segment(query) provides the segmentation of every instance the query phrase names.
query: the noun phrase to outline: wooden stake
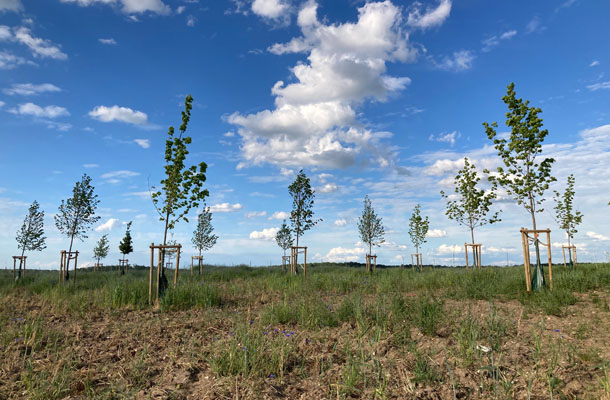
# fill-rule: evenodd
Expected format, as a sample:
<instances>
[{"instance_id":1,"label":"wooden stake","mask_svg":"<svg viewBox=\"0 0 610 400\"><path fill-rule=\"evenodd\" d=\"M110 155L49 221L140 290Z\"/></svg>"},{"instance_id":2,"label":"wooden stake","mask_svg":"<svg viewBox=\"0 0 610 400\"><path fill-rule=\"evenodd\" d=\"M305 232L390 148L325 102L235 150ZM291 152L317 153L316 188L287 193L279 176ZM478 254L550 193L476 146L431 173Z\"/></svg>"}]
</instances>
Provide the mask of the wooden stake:
<instances>
[{"instance_id":1,"label":"wooden stake","mask_svg":"<svg viewBox=\"0 0 610 400\"><path fill-rule=\"evenodd\" d=\"M180 259L181 245L178 245L177 256L175 271L174 276L174 289L175 289L177 285L178 275L179 265Z\"/></svg>"},{"instance_id":2,"label":"wooden stake","mask_svg":"<svg viewBox=\"0 0 610 400\"><path fill-rule=\"evenodd\" d=\"M154 241L150 246L151 253L150 256L150 261L149 282L149 305L153 304L152 303L152 299L153 279L153 274L154 254Z\"/></svg>"}]
</instances>

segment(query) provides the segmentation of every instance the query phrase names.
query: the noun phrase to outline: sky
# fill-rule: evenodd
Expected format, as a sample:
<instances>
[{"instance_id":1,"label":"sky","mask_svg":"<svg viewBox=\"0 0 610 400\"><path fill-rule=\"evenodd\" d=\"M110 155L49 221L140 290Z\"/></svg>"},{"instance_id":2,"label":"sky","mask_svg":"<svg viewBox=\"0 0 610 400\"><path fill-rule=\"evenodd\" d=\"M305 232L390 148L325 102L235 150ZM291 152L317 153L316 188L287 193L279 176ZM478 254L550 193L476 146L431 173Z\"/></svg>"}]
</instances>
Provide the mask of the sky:
<instances>
[{"instance_id":1,"label":"sky","mask_svg":"<svg viewBox=\"0 0 610 400\"><path fill-rule=\"evenodd\" d=\"M553 216L553 190L563 191L569 174L576 176L575 206L585 215L574 239L580 261L603 261L610 255L610 48L609 1L559 0L492 2L485 0L360 1L341 0L0 0L0 268L12 267L12 256L20 254L14 237L34 199L45 212L46 250L27 253L30 268L57 269L60 251L69 247L69 240L56 229L53 217L84 172L90 176L100 201L97 213L100 217L84 241L76 241L80 267L92 265L94 245L104 233L109 235L111 250L105 265L118 263L118 245L130 220L135 251L128 256L130 263L147 264L150 244L163 241L163 228L148 191L163 178L164 152L168 126L178 127L187 93L195 99L187 134L192 138L186 165L207 162L207 198L218 243L204 255L205 263L267 265L280 263L282 252L273 237L293 206L287 188L302 168L315 190L314 216L322 220L301 238L311 261L364 261L366 246L360 241L357 224L367 194L385 227L385 243L375 249L380 264L408 264L414 249L408 235L408 220L416 203L430 220L430 231L422 250L424 263L463 265L463 244L471 238L468 229L448 219L440 191L452 192L453 178L467 156L480 170L497 168L500 161L481 124L498 120L500 134L505 136L506 86L515 82L517 95L539 108L548 133L541 157L555 157L552 173L558 179L545 194L544 211L538 215L538 226L551 229L553 259L559 263L566 238ZM483 264L503 265L522 262L519 228L532 226L527 212L502 191L492 210L502 210L500 222L475 230L476 241L483 244ZM190 222L179 222L170 237L184 245L184 259L196 254L191 242L197 210L192 210Z\"/></svg>"}]
</instances>

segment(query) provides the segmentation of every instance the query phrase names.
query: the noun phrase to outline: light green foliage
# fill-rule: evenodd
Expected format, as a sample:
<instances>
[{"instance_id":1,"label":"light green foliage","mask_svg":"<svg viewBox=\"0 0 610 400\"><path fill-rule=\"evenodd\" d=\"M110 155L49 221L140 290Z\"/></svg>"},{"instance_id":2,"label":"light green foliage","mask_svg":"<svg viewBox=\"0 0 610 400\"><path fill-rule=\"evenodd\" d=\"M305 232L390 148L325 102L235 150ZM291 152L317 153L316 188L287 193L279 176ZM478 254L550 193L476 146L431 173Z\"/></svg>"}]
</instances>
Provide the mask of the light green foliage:
<instances>
[{"instance_id":1,"label":"light green foliage","mask_svg":"<svg viewBox=\"0 0 610 400\"><path fill-rule=\"evenodd\" d=\"M44 211L39 210L39 203L35 200L30 207L22 225L16 235L16 240L18 244L18 248L22 250L21 256L23 256L26 250L31 251L41 251L46 248L44 232ZM17 279L21 278L22 267L23 267L20 261Z\"/></svg>"},{"instance_id":2,"label":"light green foliage","mask_svg":"<svg viewBox=\"0 0 610 400\"><path fill-rule=\"evenodd\" d=\"M369 246L369 254L371 254L372 246L377 246L384 242L384 227L382 223L382 218L377 216L372 206L370 199L365 195L364 204L364 209L358 223L358 228L361 240Z\"/></svg>"},{"instance_id":3,"label":"light green foliage","mask_svg":"<svg viewBox=\"0 0 610 400\"><path fill-rule=\"evenodd\" d=\"M542 129L543 121L537 115L543 111L539 108L529 107L529 101L516 98L515 86L512 82L508 87L507 94L502 99L510 111L506 113L506 124L511 130L509 139L498 137L496 130L498 126L497 121L491 124L483 123L488 138L492 140L505 167L498 167L496 173L489 176L489 180L505 188L507 192L511 196L532 215L533 229L536 229L535 214L544 210L539 207L544 200L544 193L556 179L551 175L551 166L555 160L551 158L545 158L540 162L536 159L542 152L542 143L548 134L548 130Z\"/></svg>"},{"instance_id":4,"label":"light green foliage","mask_svg":"<svg viewBox=\"0 0 610 400\"><path fill-rule=\"evenodd\" d=\"M279 247L283 249L285 256L286 250L290 248L293 244L293 240L289 226L286 224L286 220L284 220L280 229L276 235L276 241Z\"/></svg>"},{"instance_id":5,"label":"light green foliage","mask_svg":"<svg viewBox=\"0 0 610 400\"><path fill-rule=\"evenodd\" d=\"M299 239L302 234L317 224L321 220L314 220L312 208L314 203L315 193L310 184L310 180L301 169L294 182L288 187L289 193L293 199L293 208L290 217L292 228L296 238L296 245L299 246Z\"/></svg>"},{"instance_id":6,"label":"light green foliage","mask_svg":"<svg viewBox=\"0 0 610 400\"><path fill-rule=\"evenodd\" d=\"M87 233L95 223L99 222L100 216L95 216L95 212L99 203L98 197L94 192L94 188L91 184L91 179L87 174L83 174L81 180L76 182L73 191L72 197L62 201L58 212L54 217L56 226L61 233L70 238L70 243L69 252L71 252L74 238L80 239L81 241L87 238ZM69 275L68 268L66 268L64 279L69 279Z\"/></svg>"},{"instance_id":7,"label":"light green foliage","mask_svg":"<svg viewBox=\"0 0 610 400\"><path fill-rule=\"evenodd\" d=\"M495 192L495 184L491 190L487 192L483 189L479 189L477 185L480 180L474 164L468 162L468 158L464 158L464 167L459 171L454 180L455 188L454 192L459 196L456 200L448 200L447 203L446 213L447 217L458 222L461 225L469 227L471 233L472 243L475 243L474 234L474 228L493 223L500 221L498 216L499 212L488 218L487 216L493 201L497 196ZM443 198L449 199L449 195L446 195L444 191L440 191Z\"/></svg>"},{"instance_id":8,"label":"light green foliage","mask_svg":"<svg viewBox=\"0 0 610 400\"><path fill-rule=\"evenodd\" d=\"M416 253L419 253L419 248L422 244L426 243L426 237L429 227L429 220L427 216L425 218L421 216L420 205L421 204L417 204L414 209L409 221L409 235L413 244L416 248Z\"/></svg>"},{"instance_id":9,"label":"light green foliage","mask_svg":"<svg viewBox=\"0 0 610 400\"><path fill-rule=\"evenodd\" d=\"M105 258L108 254L110 245L109 247L108 235L106 234L101 237L97 243L95 248L93 250L94 257L97 261L98 265L100 262L100 260Z\"/></svg>"},{"instance_id":10,"label":"light green foliage","mask_svg":"<svg viewBox=\"0 0 610 400\"><path fill-rule=\"evenodd\" d=\"M193 233L192 242L195 247L199 252L200 257L203 251L211 249L216 243L218 236L212 233L214 229L211 223L212 219L212 214L209 207L204 207L202 211L198 216L197 225L196 229Z\"/></svg>"},{"instance_id":11,"label":"light green foliage","mask_svg":"<svg viewBox=\"0 0 610 400\"><path fill-rule=\"evenodd\" d=\"M575 179L573 175L567 177L567 185L563 194L557 191L554 191L555 195L554 199L555 205L555 215L561 229L565 230L567 234L569 243L577 231L576 228L582 221L582 212L574 210L573 199L575 194L574 189Z\"/></svg>"},{"instance_id":12,"label":"light green foliage","mask_svg":"<svg viewBox=\"0 0 610 400\"><path fill-rule=\"evenodd\" d=\"M123 255L123 259L124 259L126 255L131 253L132 251L133 253L133 244L131 236L130 229L132 222L130 221L127 225L125 235L119 245L119 250Z\"/></svg>"}]
</instances>

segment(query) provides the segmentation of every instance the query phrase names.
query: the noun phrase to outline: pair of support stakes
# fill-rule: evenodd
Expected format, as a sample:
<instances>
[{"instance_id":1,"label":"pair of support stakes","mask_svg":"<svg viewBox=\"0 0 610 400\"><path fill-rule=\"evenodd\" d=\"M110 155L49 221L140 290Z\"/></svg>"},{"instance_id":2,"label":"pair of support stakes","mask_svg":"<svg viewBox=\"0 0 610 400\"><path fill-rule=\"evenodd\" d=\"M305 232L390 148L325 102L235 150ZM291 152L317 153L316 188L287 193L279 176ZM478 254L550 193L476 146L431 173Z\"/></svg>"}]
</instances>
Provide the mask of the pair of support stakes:
<instances>
[{"instance_id":1,"label":"pair of support stakes","mask_svg":"<svg viewBox=\"0 0 610 400\"><path fill-rule=\"evenodd\" d=\"M415 268L413 267L417 267L420 270L418 271L422 271L422 253L414 253L412 254L411 255L411 265L413 270Z\"/></svg>"},{"instance_id":2,"label":"pair of support stakes","mask_svg":"<svg viewBox=\"0 0 610 400\"><path fill-rule=\"evenodd\" d=\"M23 277L25 276L26 264L26 262L27 256L13 256L14 263L13 266L13 279L16 279L16 263L18 259L19 261L19 269L21 270L22 266L23 268L22 278Z\"/></svg>"},{"instance_id":3,"label":"pair of support stakes","mask_svg":"<svg viewBox=\"0 0 610 400\"><path fill-rule=\"evenodd\" d=\"M158 259L156 275L156 280L155 301L158 301L159 297L159 288L161 273L163 259L163 255L167 249L177 249L177 253L176 266L174 273L174 289L177 285L178 275L180 257L181 249L181 245L156 245L152 242L150 246L151 253L150 260L149 283L149 304L153 304L153 280L154 258L154 251L158 249Z\"/></svg>"},{"instance_id":4,"label":"pair of support stakes","mask_svg":"<svg viewBox=\"0 0 610 400\"><path fill-rule=\"evenodd\" d=\"M302 266L304 272L304 276L306 276L307 270L307 247L299 246L291 246L291 257L290 261L291 265L291 275L296 275L298 266L297 262L297 258L298 254L304 254L304 260Z\"/></svg>"},{"instance_id":5,"label":"pair of support stakes","mask_svg":"<svg viewBox=\"0 0 610 400\"><path fill-rule=\"evenodd\" d=\"M70 251L62 250L60 254L60 261L59 282L62 283L65 281L65 276L67 271L69 271L70 260L74 260L74 274L71 282L75 282L76 278L77 261L79 252L74 250L74 252Z\"/></svg>"},{"instance_id":6,"label":"pair of support stakes","mask_svg":"<svg viewBox=\"0 0 610 400\"><path fill-rule=\"evenodd\" d=\"M526 284L527 292L531 292L532 288L531 263L530 256L530 242L545 246L547 249L548 257L549 279L549 286L552 290L553 286L552 264L551 251L550 229L540 230L530 230L523 228L521 228L522 243L523 249ZM547 243L541 242L538 238L540 234L546 234ZM533 233L533 237L528 236ZM544 274L543 268L541 268L543 273Z\"/></svg>"},{"instance_id":7,"label":"pair of support stakes","mask_svg":"<svg viewBox=\"0 0 610 400\"><path fill-rule=\"evenodd\" d=\"M369 273L371 272L371 263L373 266L373 272L376 273L377 256L375 255L366 254L366 272Z\"/></svg>"},{"instance_id":8,"label":"pair of support stakes","mask_svg":"<svg viewBox=\"0 0 610 400\"><path fill-rule=\"evenodd\" d=\"M291 256L287 256L286 255L282 256L282 271L285 272L286 272L288 264L289 265L291 265Z\"/></svg>"},{"instance_id":9,"label":"pair of support stakes","mask_svg":"<svg viewBox=\"0 0 610 400\"><path fill-rule=\"evenodd\" d=\"M103 267L103 263L95 263L94 265L94 269L96 272L98 268Z\"/></svg>"},{"instance_id":10,"label":"pair of support stakes","mask_svg":"<svg viewBox=\"0 0 610 400\"><path fill-rule=\"evenodd\" d=\"M577 260L576 247L577 246L573 245L568 246L562 245L564 268L567 268L566 259L566 249L568 249L568 252L573 254L574 257L573 262L573 267L577 267ZM571 262L573 257L569 257Z\"/></svg>"},{"instance_id":11,"label":"pair of support stakes","mask_svg":"<svg viewBox=\"0 0 610 400\"><path fill-rule=\"evenodd\" d=\"M203 256L192 256L191 259L191 267L190 271L191 273L191 277L193 274L194 264L194 260L198 260L198 266L199 274L201 275L203 267Z\"/></svg>"},{"instance_id":12,"label":"pair of support stakes","mask_svg":"<svg viewBox=\"0 0 610 400\"><path fill-rule=\"evenodd\" d=\"M118 260L119 262L118 271L121 272L121 268L125 269L124 270L124 273L126 273L128 268L128 261L130 260L124 259L120 259Z\"/></svg>"},{"instance_id":13,"label":"pair of support stakes","mask_svg":"<svg viewBox=\"0 0 610 400\"><path fill-rule=\"evenodd\" d=\"M466 269L470 268L469 267L468 247L472 248L473 261L474 261L473 267L478 269L482 268L481 258L482 248L482 244L476 244L464 243L465 249Z\"/></svg>"}]
</instances>

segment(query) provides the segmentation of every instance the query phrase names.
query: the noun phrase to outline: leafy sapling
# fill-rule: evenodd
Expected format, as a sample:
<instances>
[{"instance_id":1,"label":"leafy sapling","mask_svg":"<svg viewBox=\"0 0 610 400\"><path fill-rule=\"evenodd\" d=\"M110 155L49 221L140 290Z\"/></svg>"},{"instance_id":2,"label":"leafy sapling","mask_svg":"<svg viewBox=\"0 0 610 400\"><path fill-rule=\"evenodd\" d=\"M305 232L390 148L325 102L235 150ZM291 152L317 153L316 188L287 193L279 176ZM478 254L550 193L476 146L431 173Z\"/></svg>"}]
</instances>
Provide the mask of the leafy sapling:
<instances>
[{"instance_id":1,"label":"leafy sapling","mask_svg":"<svg viewBox=\"0 0 610 400\"><path fill-rule=\"evenodd\" d=\"M212 219L212 214L209 207L204 206L203 210L198 216L197 225L196 229L193 233L192 242L195 247L199 252L199 257L202 257L202 252L211 249L216 243L218 236L212 233L214 229L211 223ZM200 261L199 268L199 274L202 274L202 261Z\"/></svg>"},{"instance_id":2,"label":"leafy sapling","mask_svg":"<svg viewBox=\"0 0 610 400\"><path fill-rule=\"evenodd\" d=\"M427 242L426 237L429 227L429 221L428 216L422 218L420 208L421 208L420 204L417 204L414 209L409 221L409 230L408 232L412 242L416 249L416 253L419 254L419 250L420 246Z\"/></svg>"},{"instance_id":3,"label":"leafy sapling","mask_svg":"<svg viewBox=\"0 0 610 400\"><path fill-rule=\"evenodd\" d=\"M543 211L542 204L545 199L544 194L550 184L556 180L551 174L551 169L554 159L550 158L539 159L542 149L542 144L549 131L543 128L543 121L538 115L543 111L539 108L530 107L528 102L516 97L515 86L512 82L507 88L507 94L502 99L507 106L509 110L506 114L506 124L511 130L509 138L499 137L496 130L498 126L497 121L490 124L483 122L488 139L492 140L503 165L487 178L493 183L497 183L507 191L519 205L524 207L531 217L533 230L537 230L536 219L536 214ZM536 269L533 278L533 287L538 289L546 285L540 261L540 254L538 237L536 233L534 242L536 253Z\"/></svg>"},{"instance_id":4,"label":"leafy sapling","mask_svg":"<svg viewBox=\"0 0 610 400\"><path fill-rule=\"evenodd\" d=\"M97 243L95 248L93 250L94 257L97 261L96 269L100 264L100 261L108 256L110 245L109 246L108 235L106 234L101 237Z\"/></svg>"},{"instance_id":5,"label":"leafy sapling","mask_svg":"<svg viewBox=\"0 0 610 400\"><path fill-rule=\"evenodd\" d=\"M576 227L582 222L583 215L580 211L574 210L574 206L573 201L575 193L574 189L575 181L574 175L572 173L567 179L567 185L563 194L557 191L554 191L555 215L557 221L561 229L565 230L568 242L569 265L573 268L572 251L572 240L577 231Z\"/></svg>"},{"instance_id":6,"label":"leafy sapling","mask_svg":"<svg viewBox=\"0 0 610 400\"><path fill-rule=\"evenodd\" d=\"M208 190L203 188L203 184L206 180L207 163L203 162L187 168L185 164L186 157L189 153L186 146L191 144L192 140L191 136L184 136L190 119L193 99L191 95L187 95L185 101L185 109L182 113L182 123L179 129L180 133L176 136L173 125L169 127L166 141L165 158L165 177L161 182L161 188L151 194L153 203L160 217L160 221L165 221L164 230L163 245L167 245L167 237L168 231L173 229L177 223L183 220L188 223L187 215L192 208L196 208L209 194ZM162 251L161 274L159 285L159 295L162 296L168 286L168 282L165 272L165 251Z\"/></svg>"},{"instance_id":7,"label":"leafy sapling","mask_svg":"<svg viewBox=\"0 0 610 400\"><path fill-rule=\"evenodd\" d=\"M18 244L18 248L22 250L18 271L16 277L17 280L21 279L25 251L43 251L46 247L46 238L44 235L44 211L39 210L39 203L35 200L28 210L28 212L21 227L16 234L16 240Z\"/></svg>"},{"instance_id":8,"label":"leafy sapling","mask_svg":"<svg viewBox=\"0 0 610 400\"><path fill-rule=\"evenodd\" d=\"M127 266L125 260L125 256L133 252L133 243L130 230L133 221L129 221L131 222L127 223L125 236L121 241L119 245L119 250L123 257L122 259L124 268L120 272L123 276L127 270Z\"/></svg>"},{"instance_id":9,"label":"leafy sapling","mask_svg":"<svg viewBox=\"0 0 610 400\"><path fill-rule=\"evenodd\" d=\"M94 215L99 203L98 197L94 192L94 188L91 184L91 179L87 174L83 174L81 180L76 182L73 191L72 197L62 201L57 214L54 217L56 226L61 233L70 239L69 253L72 253L73 243L75 238L79 239L82 241L88 237L87 234L93 225L99 221L100 217ZM66 268L63 278L65 280L69 280L69 268Z\"/></svg>"},{"instance_id":10,"label":"leafy sapling","mask_svg":"<svg viewBox=\"0 0 610 400\"><path fill-rule=\"evenodd\" d=\"M381 217L377 216L369 198L367 194L364 200L364 209L358 223L358 229L362 242L369 246L369 255L372 255L372 246L378 246L385 241L384 237L385 231Z\"/></svg>"},{"instance_id":11,"label":"leafy sapling","mask_svg":"<svg viewBox=\"0 0 610 400\"><path fill-rule=\"evenodd\" d=\"M312 208L314 203L315 192L311 187L309 179L301 169L294 182L288 187L289 193L293 200L293 208L290 217L292 228L292 232L294 232L296 240L296 246L299 247L299 239L305 232L317 224L320 220L314 220ZM295 262L298 266L298 253L297 251Z\"/></svg>"},{"instance_id":12,"label":"leafy sapling","mask_svg":"<svg viewBox=\"0 0 610 400\"><path fill-rule=\"evenodd\" d=\"M286 250L291 248L293 244L293 240L290 228L286 223L286 220L284 220L281 227L277 233L275 238L277 243L279 247L283 249L283 256L286 257ZM284 269L284 262L282 262L282 266Z\"/></svg>"}]
</instances>

